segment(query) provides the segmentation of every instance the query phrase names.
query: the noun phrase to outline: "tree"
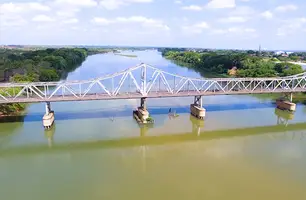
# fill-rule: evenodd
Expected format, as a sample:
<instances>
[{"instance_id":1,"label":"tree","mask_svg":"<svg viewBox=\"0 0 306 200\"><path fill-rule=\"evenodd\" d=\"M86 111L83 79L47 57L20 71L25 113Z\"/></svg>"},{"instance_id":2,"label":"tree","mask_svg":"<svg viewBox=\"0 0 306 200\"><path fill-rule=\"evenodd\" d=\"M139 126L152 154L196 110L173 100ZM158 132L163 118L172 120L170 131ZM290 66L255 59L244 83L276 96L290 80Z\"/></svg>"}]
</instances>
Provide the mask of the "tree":
<instances>
[{"instance_id":1,"label":"tree","mask_svg":"<svg viewBox=\"0 0 306 200\"><path fill-rule=\"evenodd\" d=\"M55 81L59 80L60 77L58 75L54 69L41 69L39 75L39 80L45 82L51 81Z\"/></svg>"}]
</instances>

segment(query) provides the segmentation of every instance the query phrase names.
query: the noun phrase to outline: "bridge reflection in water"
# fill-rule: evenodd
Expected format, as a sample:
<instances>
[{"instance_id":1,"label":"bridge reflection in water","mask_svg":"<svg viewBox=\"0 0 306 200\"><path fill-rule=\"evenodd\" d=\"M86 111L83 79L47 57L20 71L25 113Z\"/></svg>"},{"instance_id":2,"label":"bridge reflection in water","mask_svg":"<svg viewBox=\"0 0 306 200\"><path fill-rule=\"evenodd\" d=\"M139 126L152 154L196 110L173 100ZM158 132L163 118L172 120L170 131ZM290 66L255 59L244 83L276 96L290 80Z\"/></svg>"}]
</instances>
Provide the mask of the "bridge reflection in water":
<instances>
[{"instance_id":1,"label":"bridge reflection in water","mask_svg":"<svg viewBox=\"0 0 306 200\"><path fill-rule=\"evenodd\" d=\"M289 124L288 122L293 119L294 115L285 111L275 109L275 115L278 117L276 125L268 126L261 126L244 128L225 130L202 131L201 128L205 127L205 122L190 116L190 120L192 124L192 128L191 132L179 133L181 134L150 136L149 134L150 126L139 126L139 137L132 137L108 140L103 140L87 142L78 142L66 144L55 144L54 137L56 126L49 130L45 131L45 136L47 140L47 145L41 145L25 147L16 147L2 151L0 155L22 154L43 153L58 151L84 150L91 149L116 148L135 147L140 147L141 151L146 151L149 145L158 145L193 141L210 140L234 137L240 137L256 135L262 135L267 134L271 138L275 138L279 135L284 134L286 135L286 132L294 132L291 139L297 138L300 139L304 138L304 130L306 130L306 122L302 123Z\"/></svg>"}]
</instances>

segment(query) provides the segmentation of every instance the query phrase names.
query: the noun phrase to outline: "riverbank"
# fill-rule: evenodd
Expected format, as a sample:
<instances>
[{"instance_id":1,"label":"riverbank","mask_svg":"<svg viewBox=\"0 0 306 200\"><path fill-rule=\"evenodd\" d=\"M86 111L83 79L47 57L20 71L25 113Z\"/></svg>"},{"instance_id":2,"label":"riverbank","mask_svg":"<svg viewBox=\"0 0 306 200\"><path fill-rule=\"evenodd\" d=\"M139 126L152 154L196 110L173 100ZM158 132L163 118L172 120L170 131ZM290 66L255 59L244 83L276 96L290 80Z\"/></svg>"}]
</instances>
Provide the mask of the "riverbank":
<instances>
[{"instance_id":1,"label":"riverbank","mask_svg":"<svg viewBox=\"0 0 306 200\"><path fill-rule=\"evenodd\" d=\"M25 114L26 104L22 103L18 103L14 104L10 104L6 105L4 104L0 104L0 118L7 117L16 116L20 116Z\"/></svg>"},{"instance_id":2,"label":"riverbank","mask_svg":"<svg viewBox=\"0 0 306 200\"><path fill-rule=\"evenodd\" d=\"M246 53L234 51L217 51L201 52L181 51L173 49L160 49L163 57L170 60L178 62L187 63L189 68L195 69L202 74L205 74L206 72L213 73L219 77L220 75L222 76L227 75L233 77L267 77L288 76L304 72L304 71L301 65L290 63L277 63L270 58L256 56L250 55Z\"/></svg>"},{"instance_id":3,"label":"riverbank","mask_svg":"<svg viewBox=\"0 0 306 200\"><path fill-rule=\"evenodd\" d=\"M54 81L58 81L62 79L66 79L67 75L81 65L85 61L88 56L88 50L81 48L68 48L52 49L47 49L32 51L8 50L1 50L0 55L1 60L5 61L0 63L0 78L2 78L2 81L9 82L33 82L40 81L45 82ZM7 116L18 115L26 109L26 104L16 103L18 104L4 104L0 106L0 110L1 116ZM12 91L8 90L2 90L1 93L3 96L12 95ZM18 87L16 92L18 91Z\"/></svg>"},{"instance_id":4,"label":"riverbank","mask_svg":"<svg viewBox=\"0 0 306 200\"><path fill-rule=\"evenodd\" d=\"M169 60L173 63L179 66L190 69L198 73L203 77L208 78L227 78L231 77L227 74L219 74L215 72L205 69L200 70L197 68L192 67L192 65L191 64L182 62L169 59L167 60Z\"/></svg>"}]
</instances>

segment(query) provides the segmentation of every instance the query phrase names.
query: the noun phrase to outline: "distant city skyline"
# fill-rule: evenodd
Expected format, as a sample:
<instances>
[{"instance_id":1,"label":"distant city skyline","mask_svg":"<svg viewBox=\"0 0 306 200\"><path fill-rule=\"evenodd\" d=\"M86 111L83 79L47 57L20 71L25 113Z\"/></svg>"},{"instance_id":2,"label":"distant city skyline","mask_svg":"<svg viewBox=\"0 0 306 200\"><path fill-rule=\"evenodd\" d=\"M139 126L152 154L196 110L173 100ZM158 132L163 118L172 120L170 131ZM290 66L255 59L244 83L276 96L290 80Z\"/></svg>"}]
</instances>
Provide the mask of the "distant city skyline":
<instances>
[{"instance_id":1,"label":"distant city skyline","mask_svg":"<svg viewBox=\"0 0 306 200\"><path fill-rule=\"evenodd\" d=\"M302 0L293 0L289 2L285 0L163 0L13 0L0 0L0 45L84 45L107 46L129 46L178 47L224 49L257 49L261 43L261 50L284 50L297 51L306 50L306 2Z\"/></svg>"}]
</instances>

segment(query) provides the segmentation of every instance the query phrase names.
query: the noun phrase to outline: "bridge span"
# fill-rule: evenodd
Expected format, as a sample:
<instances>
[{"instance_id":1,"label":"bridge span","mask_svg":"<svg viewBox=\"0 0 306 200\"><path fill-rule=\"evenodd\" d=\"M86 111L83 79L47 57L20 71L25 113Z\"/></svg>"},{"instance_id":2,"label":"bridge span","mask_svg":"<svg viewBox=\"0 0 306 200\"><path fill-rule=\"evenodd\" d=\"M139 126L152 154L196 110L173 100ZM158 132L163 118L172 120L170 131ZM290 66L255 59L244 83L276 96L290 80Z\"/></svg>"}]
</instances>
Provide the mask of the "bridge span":
<instances>
[{"instance_id":1,"label":"bridge span","mask_svg":"<svg viewBox=\"0 0 306 200\"><path fill-rule=\"evenodd\" d=\"M141 108L146 111L145 102L146 98L178 97L189 96L195 96L194 106L202 108L201 96L214 95L255 94L272 93L283 93L289 95L289 100L292 101L292 93L299 92L305 92L306 80L306 73L286 77L260 78L197 78L187 77L167 72L147 64L142 63L138 65L119 72L90 80L72 81L48 82L14 83L0 83L0 104L19 103L47 102L46 113L50 113L50 102L69 101L109 100L120 99L141 99Z\"/></svg>"}]
</instances>

